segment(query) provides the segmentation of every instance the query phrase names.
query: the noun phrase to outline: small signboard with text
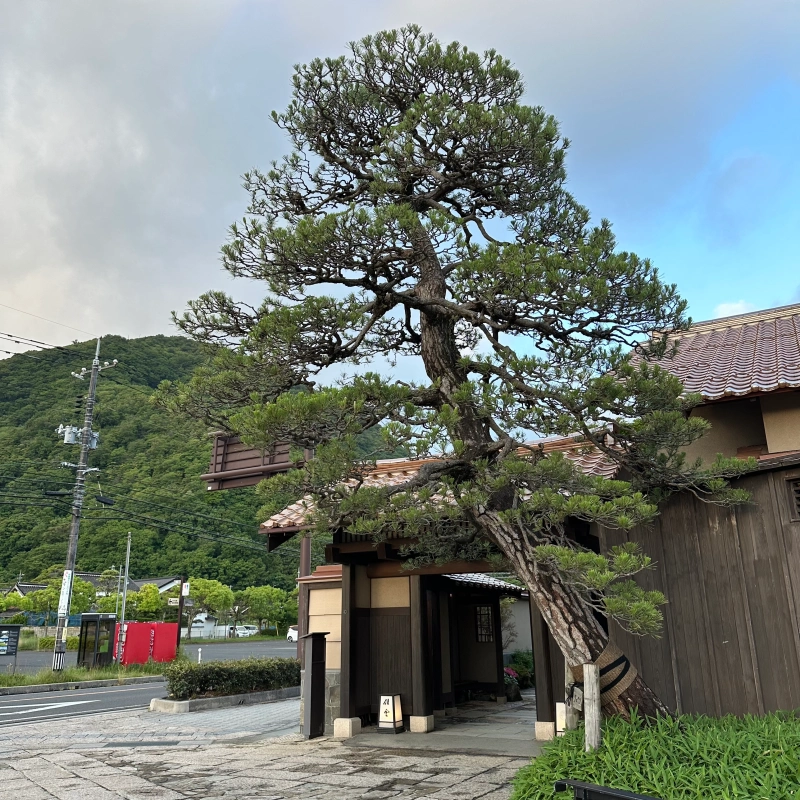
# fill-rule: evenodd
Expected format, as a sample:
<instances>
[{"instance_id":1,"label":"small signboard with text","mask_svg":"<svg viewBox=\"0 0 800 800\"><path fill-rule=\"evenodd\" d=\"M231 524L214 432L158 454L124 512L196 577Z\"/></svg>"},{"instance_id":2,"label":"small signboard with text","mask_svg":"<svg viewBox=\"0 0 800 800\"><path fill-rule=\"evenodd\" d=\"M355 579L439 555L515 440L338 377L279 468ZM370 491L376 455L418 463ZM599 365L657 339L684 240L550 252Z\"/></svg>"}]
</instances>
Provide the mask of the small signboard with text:
<instances>
[{"instance_id":1,"label":"small signboard with text","mask_svg":"<svg viewBox=\"0 0 800 800\"><path fill-rule=\"evenodd\" d=\"M18 647L21 625L16 625L0 624L0 656L16 656Z\"/></svg>"}]
</instances>

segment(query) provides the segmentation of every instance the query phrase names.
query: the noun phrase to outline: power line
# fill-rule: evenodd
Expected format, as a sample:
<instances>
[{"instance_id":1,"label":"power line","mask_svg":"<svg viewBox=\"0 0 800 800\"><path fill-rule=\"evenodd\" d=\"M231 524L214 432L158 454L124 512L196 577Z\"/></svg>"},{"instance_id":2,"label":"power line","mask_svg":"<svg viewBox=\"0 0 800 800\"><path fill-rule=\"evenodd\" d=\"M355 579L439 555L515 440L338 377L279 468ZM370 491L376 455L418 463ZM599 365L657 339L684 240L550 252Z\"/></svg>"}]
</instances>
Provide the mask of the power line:
<instances>
[{"instance_id":1,"label":"power line","mask_svg":"<svg viewBox=\"0 0 800 800\"><path fill-rule=\"evenodd\" d=\"M152 392L148 392L140 388L135 385L123 382L109 376L103 376L101 373L101 377L107 380L124 387L131 389L140 393L148 397L152 396Z\"/></svg>"},{"instance_id":2,"label":"power line","mask_svg":"<svg viewBox=\"0 0 800 800\"><path fill-rule=\"evenodd\" d=\"M85 333L90 336L94 337L94 334L84 330L58 322L30 312L10 306L6 304L0 303L0 306L21 313L40 319L59 326L80 332Z\"/></svg>"},{"instance_id":3,"label":"power line","mask_svg":"<svg viewBox=\"0 0 800 800\"><path fill-rule=\"evenodd\" d=\"M194 512L187 509L135 499L135 498L128 497L123 498L121 502L131 502L143 505L176 512L202 518L221 523L234 525L252 530L256 528L255 523L249 525L224 518L206 514L199 512Z\"/></svg>"},{"instance_id":4,"label":"power line","mask_svg":"<svg viewBox=\"0 0 800 800\"><path fill-rule=\"evenodd\" d=\"M0 499L0 504L4 505L8 505L26 507L44 507L53 509L58 507L54 505L49 503L34 503L22 502L15 500L10 500L8 501Z\"/></svg>"},{"instance_id":5,"label":"power line","mask_svg":"<svg viewBox=\"0 0 800 800\"><path fill-rule=\"evenodd\" d=\"M221 545L235 546L262 553L266 552L265 547L259 545L253 540L245 540L234 537L188 527L183 525L151 517L124 509L120 509L113 514L92 516L85 514L83 518L97 521L104 520L120 520L132 522L148 527L154 527L168 530L185 535L206 539Z\"/></svg>"},{"instance_id":6,"label":"power line","mask_svg":"<svg viewBox=\"0 0 800 800\"><path fill-rule=\"evenodd\" d=\"M100 521L119 519L129 521L134 521L142 525L164 528L181 534L192 535L211 540L219 544L242 547L264 553L264 548L251 539L245 539L223 533L203 530L182 523L165 520L122 508L115 511L119 516L102 514L98 515L82 514L82 518ZM27 493L4 492L0 494L0 504L58 509L58 502L70 507L70 501L53 498L51 502L21 502L21 500L29 501L37 499L41 499L39 495Z\"/></svg>"},{"instance_id":7,"label":"power line","mask_svg":"<svg viewBox=\"0 0 800 800\"><path fill-rule=\"evenodd\" d=\"M32 356L26 353L21 353L0 349L0 352L8 354L13 356L17 355L39 361L42 361L43 359Z\"/></svg>"},{"instance_id":8,"label":"power line","mask_svg":"<svg viewBox=\"0 0 800 800\"><path fill-rule=\"evenodd\" d=\"M123 508L118 510L122 513L145 520L147 520L153 524L162 524L184 529L188 531L195 531L199 528L184 523L164 520L146 515L140 512L132 511ZM200 528L199 530L203 533L229 543L255 546L254 540L241 538L236 536L220 532L207 531Z\"/></svg>"},{"instance_id":9,"label":"power line","mask_svg":"<svg viewBox=\"0 0 800 800\"><path fill-rule=\"evenodd\" d=\"M39 351L51 350L55 350L76 358L84 358L86 354L82 354L63 346L50 344L26 337L13 334L9 334L4 332L0 332L0 336L8 340L23 346L31 347Z\"/></svg>"},{"instance_id":10,"label":"power line","mask_svg":"<svg viewBox=\"0 0 800 800\"><path fill-rule=\"evenodd\" d=\"M73 485L74 482L69 480L50 480L42 478L37 478L22 476L0 475L0 480L21 481L29 483L45 483L55 485Z\"/></svg>"}]
</instances>

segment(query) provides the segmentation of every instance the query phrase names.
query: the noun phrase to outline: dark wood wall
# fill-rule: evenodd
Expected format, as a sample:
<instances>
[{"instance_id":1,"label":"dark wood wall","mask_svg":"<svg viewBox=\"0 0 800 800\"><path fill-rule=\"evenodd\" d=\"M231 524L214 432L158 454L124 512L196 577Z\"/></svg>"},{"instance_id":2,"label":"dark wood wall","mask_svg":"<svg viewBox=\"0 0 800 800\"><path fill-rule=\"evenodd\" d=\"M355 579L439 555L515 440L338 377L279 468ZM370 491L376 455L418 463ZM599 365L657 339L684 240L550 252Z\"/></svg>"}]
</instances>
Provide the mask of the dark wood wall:
<instances>
[{"instance_id":1,"label":"dark wood wall","mask_svg":"<svg viewBox=\"0 0 800 800\"><path fill-rule=\"evenodd\" d=\"M634 637L612 624L612 636L629 656L651 686L671 708L681 712L713 715L755 713L800 708L800 518L792 502L790 482L800 479L800 467L751 474L735 483L751 493L752 503L729 509L707 504L686 493L667 502L652 527L625 533L600 531L603 550L626 539L638 542L657 565L639 578L644 587L661 590L667 597L663 635L660 639Z\"/></svg>"}]
</instances>

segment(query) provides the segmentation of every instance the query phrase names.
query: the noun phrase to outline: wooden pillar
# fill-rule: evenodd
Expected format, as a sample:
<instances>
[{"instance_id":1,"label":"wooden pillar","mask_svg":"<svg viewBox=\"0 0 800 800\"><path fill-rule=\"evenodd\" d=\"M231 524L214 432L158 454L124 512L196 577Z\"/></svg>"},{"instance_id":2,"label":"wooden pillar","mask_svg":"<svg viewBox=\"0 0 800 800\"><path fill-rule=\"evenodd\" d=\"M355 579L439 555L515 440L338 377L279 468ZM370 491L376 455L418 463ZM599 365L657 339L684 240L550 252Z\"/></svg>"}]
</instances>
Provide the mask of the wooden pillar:
<instances>
[{"instance_id":1,"label":"wooden pillar","mask_svg":"<svg viewBox=\"0 0 800 800\"><path fill-rule=\"evenodd\" d=\"M428 673L429 693L432 700L432 708L437 711L443 711L444 707L442 684L442 649L439 593L435 590L428 590L425 592L426 600L429 668Z\"/></svg>"},{"instance_id":2,"label":"wooden pillar","mask_svg":"<svg viewBox=\"0 0 800 800\"><path fill-rule=\"evenodd\" d=\"M425 600L422 588L420 575L411 575L410 579L410 611L412 686L412 716L419 717L426 717L433 714L432 701L429 690L428 669Z\"/></svg>"},{"instance_id":3,"label":"wooden pillar","mask_svg":"<svg viewBox=\"0 0 800 800\"><path fill-rule=\"evenodd\" d=\"M309 588L301 583L298 598L298 628L297 657L304 665L304 651L305 643L303 638L308 632ZM311 540L309 535L301 533L300 546L299 579L311 575Z\"/></svg>"},{"instance_id":4,"label":"wooden pillar","mask_svg":"<svg viewBox=\"0 0 800 800\"><path fill-rule=\"evenodd\" d=\"M553 692L553 681L551 657L549 643L549 631L533 598L529 593L529 604L535 678L537 721L542 722L550 722L555 723L555 698Z\"/></svg>"},{"instance_id":5,"label":"wooden pillar","mask_svg":"<svg viewBox=\"0 0 800 800\"><path fill-rule=\"evenodd\" d=\"M493 626L496 649L496 659L497 683L496 692L498 700L502 702L506 699L503 657L502 624L500 609L500 596L496 595L492 603Z\"/></svg>"},{"instance_id":6,"label":"wooden pillar","mask_svg":"<svg viewBox=\"0 0 800 800\"><path fill-rule=\"evenodd\" d=\"M586 753L598 749L601 743L601 720L602 712L600 694L600 688L599 667L595 664L583 664L584 676L583 701L585 725L585 747Z\"/></svg>"},{"instance_id":7,"label":"wooden pillar","mask_svg":"<svg viewBox=\"0 0 800 800\"><path fill-rule=\"evenodd\" d=\"M355 567L344 563L342 570L341 652L340 693L340 717L351 718L357 716L355 709L355 651L357 646L354 607L355 583Z\"/></svg>"}]
</instances>

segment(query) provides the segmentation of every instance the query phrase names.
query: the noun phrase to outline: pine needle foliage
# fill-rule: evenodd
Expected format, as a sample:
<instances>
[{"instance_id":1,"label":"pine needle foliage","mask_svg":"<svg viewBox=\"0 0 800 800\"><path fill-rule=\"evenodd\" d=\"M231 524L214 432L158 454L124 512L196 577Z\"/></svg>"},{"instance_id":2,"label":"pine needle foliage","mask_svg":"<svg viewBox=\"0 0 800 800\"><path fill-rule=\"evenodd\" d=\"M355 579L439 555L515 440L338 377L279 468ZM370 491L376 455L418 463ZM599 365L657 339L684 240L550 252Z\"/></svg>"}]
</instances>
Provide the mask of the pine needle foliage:
<instances>
[{"instance_id":1,"label":"pine needle foliage","mask_svg":"<svg viewBox=\"0 0 800 800\"><path fill-rule=\"evenodd\" d=\"M313 60L294 69L292 101L272 118L290 139L289 155L243 177L250 204L222 249L222 265L231 276L262 282L265 298L256 308L216 290L202 295L175 322L192 338L218 347L214 361L188 381L161 387L162 403L239 434L252 445L271 450L279 441L316 449L314 457L260 488L268 511L287 499L308 498L309 523L321 531L343 529L379 540L401 533L416 538L410 563L467 558L503 558L533 592L550 625L550 603L560 598L580 611L587 626L581 641L551 629L573 664L589 660L606 635L591 620L595 605L637 634L658 631L662 596L642 591L631 577L652 565L634 548L589 558L565 535L572 519L626 530L654 519L659 501L680 490L714 502L741 502L725 481L749 468L735 459L706 465L688 460L683 450L707 430L707 422L686 413L700 398L686 395L681 383L657 364L674 347L670 333L687 329L686 303L648 260L619 248L608 220L592 225L588 212L566 189L567 142L552 115L523 101L523 78L510 62L492 49L479 55L456 42L444 44L412 24L353 42L342 57ZM364 483L375 459L357 448L359 433L379 429L384 449L432 459L404 484L380 488ZM571 436L618 465L623 481L583 475L569 459L524 445L534 437ZM417 379L401 379L399 368L415 363Z\"/></svg>"}]
</instances>

